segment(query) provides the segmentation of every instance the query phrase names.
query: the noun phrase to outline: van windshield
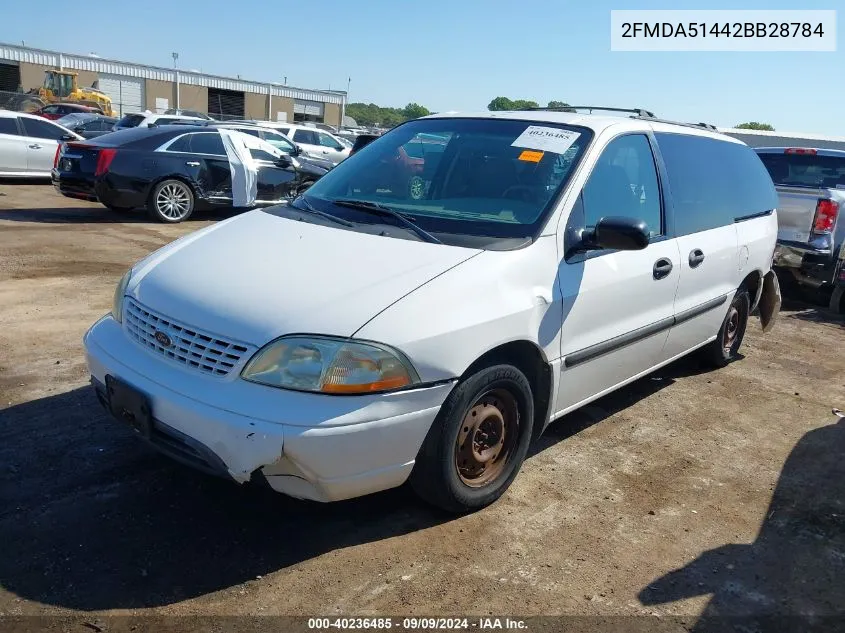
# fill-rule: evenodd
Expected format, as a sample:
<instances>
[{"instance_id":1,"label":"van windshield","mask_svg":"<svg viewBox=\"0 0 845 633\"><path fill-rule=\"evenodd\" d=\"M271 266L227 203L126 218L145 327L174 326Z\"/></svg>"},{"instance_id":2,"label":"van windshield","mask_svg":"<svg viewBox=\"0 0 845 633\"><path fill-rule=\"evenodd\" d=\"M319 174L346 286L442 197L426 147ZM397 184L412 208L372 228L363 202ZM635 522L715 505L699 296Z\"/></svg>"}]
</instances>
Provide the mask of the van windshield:
<instances>
[{"instance_id":1,"label":"van windshield","mask_svg":"<svg viewBox=\"0 0 845 633\"><path fill-rule=\"evenodd\" d=\"M780 154L776 153L760 152L759 156L767 169L774 183L779 185L832 188L845 187L845 153L841 156L829 156L813 154Z\"/></svg>"},{"instance_id":2,"label":"van windshield","mask_svg":"<svg viewBox=\"0 0 845 633\"><path fill-rule=\"evenodd\" d=\"M336 167L311 187L305 197L307 202L321 210L354 222L379 222L379 217L364 217L360 210L332 203L339 200L354 200L383 205L403 214L424 230L436 235L446 243L467 243L460 236L476 237L487 243L502 239L533 239L541 229L560 192L565 186L592 138L592 133L589 129L551 123L500 119L436 118L415 120L399 126L375 140Z\"/></svg>"}]
</instances>

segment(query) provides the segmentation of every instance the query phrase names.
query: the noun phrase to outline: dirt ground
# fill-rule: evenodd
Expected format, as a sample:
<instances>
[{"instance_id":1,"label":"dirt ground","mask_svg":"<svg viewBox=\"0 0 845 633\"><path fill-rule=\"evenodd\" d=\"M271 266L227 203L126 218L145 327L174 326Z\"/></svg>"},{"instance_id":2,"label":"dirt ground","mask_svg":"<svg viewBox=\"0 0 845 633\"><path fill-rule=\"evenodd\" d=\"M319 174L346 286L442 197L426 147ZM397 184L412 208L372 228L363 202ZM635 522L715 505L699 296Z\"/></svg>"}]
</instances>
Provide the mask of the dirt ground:
<instances>
[{"instance_id":1,"label":"dirt ground","mask_svg":"<svg viewBox=\"0 0 845 633\"><path fill-rule=\"evenodd\" d=\"M764 336L755 318L743 348L745 358L720 371L705 372L686 359L553 424L529 457L511 490L491 508L463 518L448 517L421 504L405 488L333 505L319 505L206 477L156 454L103 412L90 390L81 345L83 331L110 308L114 284L131 263L160 246L223 216L203 214L178 227L153 224L142 215L118 215L94 204L63 199L48 185L0 184L0 615L92 612L115 614L482 615L492 614L683 615L694 618L702 613L845 613L845 427L831 408L845 409L845 328L841 320L812 305L787 301L775 330Z\"/></svg>"}]
</instances>

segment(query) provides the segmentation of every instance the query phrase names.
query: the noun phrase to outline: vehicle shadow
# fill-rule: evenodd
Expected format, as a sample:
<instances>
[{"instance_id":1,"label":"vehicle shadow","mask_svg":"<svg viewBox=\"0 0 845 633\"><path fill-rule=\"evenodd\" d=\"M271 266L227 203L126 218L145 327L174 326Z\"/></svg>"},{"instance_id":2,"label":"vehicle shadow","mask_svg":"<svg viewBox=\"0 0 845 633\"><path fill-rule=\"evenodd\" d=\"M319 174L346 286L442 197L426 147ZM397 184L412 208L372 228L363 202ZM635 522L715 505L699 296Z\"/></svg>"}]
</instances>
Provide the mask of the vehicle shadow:
<instances>
[{"instance_id":1,"label":"vehicle shadow","mask_svg":"<svg viewBox=\"0 0 845 633\"><path fill-rule=\"evenodd\" d=\"M7 209L0 209L0 220L15 222L58 224L134 223L161 224L149 218L143 209L136 209L119 213L98 205L90 207L21 208ZM189 223L193 222L224 219L242 211L226 208L228 209L197 209L185 222Z\"/></svg>"},{"instance_id":2,"label":"vehicle shadow","mask_svg":"<svg viewBox=\"0 0 845 633\"><path fill-rule=\"evenodd\" d=\"M534 443L529 451L529 456L535 455L555 444L573 436L673 384L679 378L697 375L713 371L711 367L701 363L694 353L676 361L624 387L557 419L550 424L539 440ZM738 361L745 357L738 353Z\"/></svg>"},{"instance_id":3,"label":"vehicle shadow","mask_svg":"<svg viewBox=\"0 0 845 633\"><path fill-rule=\"evenodd\" d=\"M808 432L797 443L786 460L757 538L751 544L728 544L705 552L682 568L670 572L642 589L638 597L644 605L662 604L690 597L713 594L693 631L725 631L732 624L745 630L817 630L820 625L842 625L845 614L845 464L845 419Z\"/></svg>"},{"instance_id":4,"label":"vehicle shadow","mask_svg":"<svg viewBox=\"0 0 845 633\"><path fill-rule=\"evenodd\" d=\"M6 553L0 557L0 586L18 596L45 604L83 610L153 607L165 605L227 588L334 550L421 530L451 518L421 503L405 487L359 499L326 505L296 500L258 487L242 486L191 471L155 453L104 412L89 387L0 410L0 538Z\"/></svg>"}]
</instances>

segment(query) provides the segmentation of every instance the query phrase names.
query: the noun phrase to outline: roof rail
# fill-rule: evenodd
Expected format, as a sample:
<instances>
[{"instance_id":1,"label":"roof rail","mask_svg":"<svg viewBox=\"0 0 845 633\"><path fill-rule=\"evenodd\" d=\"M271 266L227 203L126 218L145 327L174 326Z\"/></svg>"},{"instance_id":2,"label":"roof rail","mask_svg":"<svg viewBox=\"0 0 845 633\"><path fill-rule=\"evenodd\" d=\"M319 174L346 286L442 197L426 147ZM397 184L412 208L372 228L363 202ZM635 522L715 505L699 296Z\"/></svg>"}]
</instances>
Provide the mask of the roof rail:
<instances>
[{"instance_id":1,"label":"roof rail","mask_svg":"<svg viewBox=\"0 0 845 633\"><path fill-rule=\"evenodd\" d=\"M594 110L613 112L620 112L631 113L639 117L655 118L654 113L641 108L624 108L597 106L576 106L546 107L529 108L529 110L549 111L572 112L579 110L588 110L590 113Z\"/></svg>"},{"instance_id":2,"label":"roof rail","mask_svg":"<svg viewBox=\"0 0 845 633\"><path fill-rule=\"evenodd\" d=\"M638 118L655 122L666 123L675 125L705 129L713 131L718 131L718 128L714 125L702 122L696 123L682 122L659 118L652 116L641 116L636 118Z\"/></svg>"}]
</instances>

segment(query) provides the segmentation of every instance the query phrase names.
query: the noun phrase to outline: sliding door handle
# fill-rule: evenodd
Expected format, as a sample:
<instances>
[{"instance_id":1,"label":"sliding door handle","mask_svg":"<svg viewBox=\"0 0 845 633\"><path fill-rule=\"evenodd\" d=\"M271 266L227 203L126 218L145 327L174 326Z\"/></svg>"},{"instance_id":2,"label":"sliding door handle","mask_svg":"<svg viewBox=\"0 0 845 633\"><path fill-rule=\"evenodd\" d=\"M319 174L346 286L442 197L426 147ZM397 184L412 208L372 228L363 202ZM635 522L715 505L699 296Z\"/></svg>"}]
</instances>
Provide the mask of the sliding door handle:
<instances>
[{"instance_id":1,"label":"sliding door handle","mask_svg":"<svg viewBox=\"0 0 845 633\"><path fill-rule=\"evenodd\" d=\"M703 262L705 258L704 252L700 249L695 249L689 253L689 265L691 268L695 268Z\"/></svg>"}]
</instances>

